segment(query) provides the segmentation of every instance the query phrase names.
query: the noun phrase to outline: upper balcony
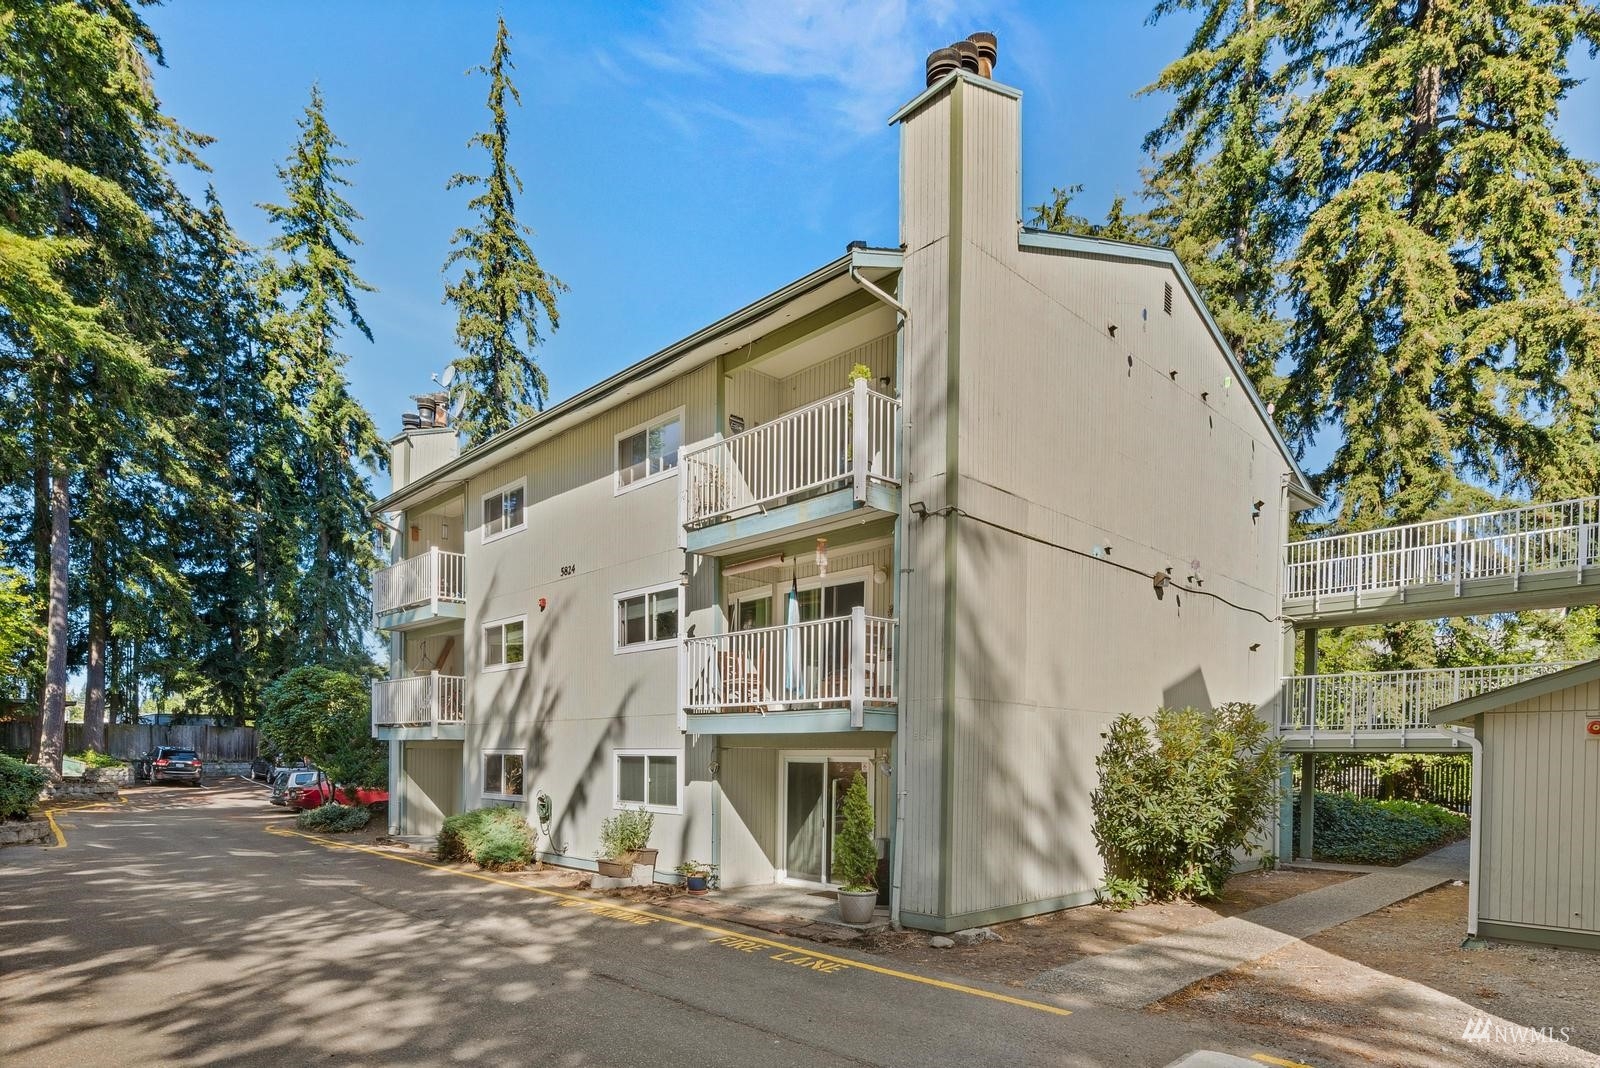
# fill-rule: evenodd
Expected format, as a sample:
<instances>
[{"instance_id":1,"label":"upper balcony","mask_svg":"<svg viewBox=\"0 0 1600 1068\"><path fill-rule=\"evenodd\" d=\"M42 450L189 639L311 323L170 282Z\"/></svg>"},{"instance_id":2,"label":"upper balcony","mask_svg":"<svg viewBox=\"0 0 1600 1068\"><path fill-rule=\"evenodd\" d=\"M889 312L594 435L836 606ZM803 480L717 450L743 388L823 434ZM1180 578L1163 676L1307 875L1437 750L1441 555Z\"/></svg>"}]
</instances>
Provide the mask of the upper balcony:
<instances>
[{"instance_id":1,"label":"upper balcony","mask_svg":"<svg viewBox=\"0 0 1600 1068\"><path fill-rule=\"evenodd\" d=\"M719 556L824 531L844 518L867 519L898 515L900 480L900 400L869 388L865 380L857 379L851 388L786 413L763 424L684 453L686 545L691 552Z\"/></svg>"},{"instance_id":2,"label":"upper balcony","mask_svg":"<svg viewBox=\"0 0 1600 1068\"><path fill-rule=\"evenodd\" d=\"M447 551L434 546L417 555L373 573L373 602L375 625L382 630L401 630L446 619L462 619L465 615L465 558L463 553Z\"/></svg>"},{"instance_id":3,"label":"upper balcony","mask_svg":"<svg viewBox=\"0 0 1600 1068\"><path fill-rule=\"evenodd\" d=\"M897 703L894 660L898 620L868 616L859 605L847 615L683 639L680 649L681 701L689 733L783 733L852 730L894 730Z\"/></svg>"},{"instance_id":4,"label":"upper balcony","mask_svg":"<svg viewBox=\"0 0 1600 1068\"><path fill-rule=\"evenodd\" d=\"M464 737L464 677L431 672L404 678L375 681L372 686L372 725L374 738L390 738L401 732L421 737L458 740Z\"/></svg>"},{"instance_id":5,"label":"upper balcony","mask_svg":"<svg viewBox=\"0 0 1600 1068\"><path fill-rule=\"evenodd\" d=\"M1301 626L1335 626L1463 616L1592 603L1597 594L1585 587L1600 582L1600 497L1589 497L1342 535L1310 538L1284 546L1283 613Z\"/></svg>"}]
</instances>

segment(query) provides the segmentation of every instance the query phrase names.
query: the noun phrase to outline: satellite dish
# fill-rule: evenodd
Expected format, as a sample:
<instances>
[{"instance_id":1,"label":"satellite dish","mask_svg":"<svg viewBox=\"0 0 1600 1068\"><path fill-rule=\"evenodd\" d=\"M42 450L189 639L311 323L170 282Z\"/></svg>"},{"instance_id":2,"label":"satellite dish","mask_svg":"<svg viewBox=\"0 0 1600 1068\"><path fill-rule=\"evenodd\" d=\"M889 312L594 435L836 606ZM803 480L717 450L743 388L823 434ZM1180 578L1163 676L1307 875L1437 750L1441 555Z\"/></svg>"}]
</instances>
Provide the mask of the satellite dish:
<instances>
[{"instance_id":1,"label":"satellite dish","mask_svg":"<svg viewBox=\"0 0 1600 1068\"><path fill-rule=\"evenodd\" d=\"M441 387L448 389L453 381L456 371L455 365L452 361L445 369L439 379Z\"/></svg>"}]
</instances>

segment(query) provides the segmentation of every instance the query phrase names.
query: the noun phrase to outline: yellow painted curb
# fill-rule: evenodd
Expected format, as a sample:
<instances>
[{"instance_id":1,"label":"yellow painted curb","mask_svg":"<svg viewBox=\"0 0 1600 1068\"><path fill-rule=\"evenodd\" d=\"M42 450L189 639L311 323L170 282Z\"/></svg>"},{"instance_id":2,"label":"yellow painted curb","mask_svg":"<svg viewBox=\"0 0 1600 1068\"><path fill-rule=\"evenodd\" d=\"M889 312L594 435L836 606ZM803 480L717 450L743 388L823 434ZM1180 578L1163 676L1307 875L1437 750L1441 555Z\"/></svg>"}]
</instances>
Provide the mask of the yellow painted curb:
<instances>
[{"instance_id":1,"label":"yellow painted curb","mask_svg":"<svg viewBox=\"0 0 1600 1068\"><path fill-rule=\"evenodd\" d=\"M465 871L360 845L335 841L324 837L278 827L265 827L267 834L301 838L326 847L359 852L435 871L528 892L548 898L579 905L601 905L610 912L619 912L709 933L719 937L732 937L779 950L797 953L816 959L944 990L1061 1016L1071 1016L1071 1010L1048 1004L1010 996L800 947L675 916L606 901L523 884L479 872Z\"/></svg>"},{"instance_id":2,"label":"yellow painted curb","mask_svg":"<svg viewBox=\"0 0 1600 1068\"><path fill-rule=\"evenodd\" d=\"M1312 1066L1279 1058L1264 1053L1251 1054L1251 1059L1261 1063L1271 1065L1277 1068L1314 1068Z\"/></svg>"},{"instance_id":3,"label":"yellow painted curb","mask_svg":"<svg viewBox=\"0 0 1600 1068\"><path fill-rule=\"evenodd\" d=\"M52 810L47 809L44 813L56 840L56 847L65 847L67 843L65 836L56 821Z\"/></svg>"}]
</instances>

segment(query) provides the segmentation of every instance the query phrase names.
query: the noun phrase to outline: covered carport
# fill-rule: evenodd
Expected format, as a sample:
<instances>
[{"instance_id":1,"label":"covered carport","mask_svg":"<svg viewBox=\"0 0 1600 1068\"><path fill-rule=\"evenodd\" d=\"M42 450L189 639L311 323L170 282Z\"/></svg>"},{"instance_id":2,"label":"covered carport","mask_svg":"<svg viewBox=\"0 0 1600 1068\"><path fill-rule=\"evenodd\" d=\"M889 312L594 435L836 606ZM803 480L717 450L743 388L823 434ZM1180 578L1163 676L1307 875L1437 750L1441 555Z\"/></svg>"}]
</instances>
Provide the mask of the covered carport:
<instances>
[{"instance_id":1,"label":"covered carport","mask_svg":"<svg viewBox=\"0 0 1600 1068\"><path fill-rule=\"evenodd\" d=\"M1473 728L1474 772L1468 935L1600 950L1600 661L1593 661L1440 707L1429 717L1436 726Z\"/></svg>"}]
</instances>

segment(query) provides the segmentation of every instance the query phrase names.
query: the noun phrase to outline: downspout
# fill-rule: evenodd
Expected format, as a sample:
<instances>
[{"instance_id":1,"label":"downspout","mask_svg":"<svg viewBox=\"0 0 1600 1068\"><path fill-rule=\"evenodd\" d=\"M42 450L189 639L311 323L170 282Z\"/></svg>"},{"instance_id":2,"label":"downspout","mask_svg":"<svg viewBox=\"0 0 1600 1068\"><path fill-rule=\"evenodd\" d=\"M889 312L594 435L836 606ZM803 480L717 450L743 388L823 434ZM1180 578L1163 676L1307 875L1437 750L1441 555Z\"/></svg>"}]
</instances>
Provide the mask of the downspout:
<instances>
[{"instance_id":1,"label":"downspout","mask_svg":"<svg viewBox=\"0 0 1600 1068\"><path fill-rule=\"evenodd\" d=\"M1467 734L1459 728L1451 727L1452 731L1469 742L1473 749L1471 781L1472 796L1470 816L1468 900L1467 943L1477 938L1478 925L1482 827L1481 818L1482 771L1485 749L1477 731ZM1482 717L1478 717L1478 726L1482 726Z\"/></svg>"},{"instance_id":2,"label":"downspout","mask_svg":"<svg viewBox=\"0 0 1600 1068\"><path fill-rule=\"evenodd\" d=\"M896 736L892 745L892 786L894 794L894 823L890 844L891 856L890 923L892 929L901 930L900 917L906 799L904 767L904 721L907 707L904 685L896 678L896 693L900 695L896 718ZM852 258L849 274L853 282L881 302L894 309L900 317L900 346L901 350L899 391L901 399L901 461L904 466L909 425L907 417L910 373L909 336L910 312L904 305L861 275ZM896 609L902 619L906 618L905 597L906 587L904 542L909 538L911 527L905 520L906 472L902 469L902 505L897 542L896 591ZM904 659L897 651L895 658L897 674L901 672Z\"/></svg>"}]
</instances>

